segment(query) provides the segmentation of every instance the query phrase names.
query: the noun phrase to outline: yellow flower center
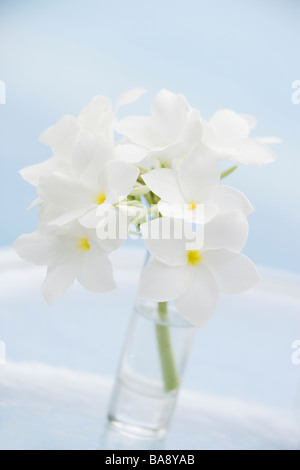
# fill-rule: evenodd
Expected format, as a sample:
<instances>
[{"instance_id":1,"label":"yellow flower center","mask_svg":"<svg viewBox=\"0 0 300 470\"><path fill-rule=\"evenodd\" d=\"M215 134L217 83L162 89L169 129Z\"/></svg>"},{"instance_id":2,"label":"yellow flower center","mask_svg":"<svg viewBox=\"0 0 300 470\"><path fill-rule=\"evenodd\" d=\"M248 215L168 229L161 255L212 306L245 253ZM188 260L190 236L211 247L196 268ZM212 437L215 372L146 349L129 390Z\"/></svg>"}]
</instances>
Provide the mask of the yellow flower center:
<instances>
[{"instance_id":1,"label":"yellow flower center","mask_svg":"<svg viewBox=\"0 0 300 470\"><path fill-rule=\"evenodd\" d=\"M187 256L188 264L192 265L196 265L202 262L203 259L201 255L201 252L197 250L193 251L189 251L187 252Z\"/></svg>"},{"instance_id":2,"label":"yellow flower center","mask_svg":"<svg viewBox=\"0 0 300 470\"><path fill-rule=\"evenodd\" d=\"M78 249L83 252L85 251L89 251L90 249L90 245L88 241L88 238L81 238L78 243Z\"/></svg>"},{"instance_id":3,"label":"yellow flower center","mask_svg":"<svg viewBox=\"0 0 300 470\"><path fill-rule=\"evenodd\" d=\"M95 199L95 203L98 205L100 205L104 203L106 199L106 196L104 192L100 191L96 196Z\"/></svg>"},{"instance_id":4,"label":"yellow flower center","mask_svg":"<svg viewBox=\"0 0 300 470\"><path fill-rule=\"evenodd\" d=\"M197 204L196 202L192 202L188 204L188 208L189 210L193 210L196 209L197 205Z\"/></svg>"}]
</instances>

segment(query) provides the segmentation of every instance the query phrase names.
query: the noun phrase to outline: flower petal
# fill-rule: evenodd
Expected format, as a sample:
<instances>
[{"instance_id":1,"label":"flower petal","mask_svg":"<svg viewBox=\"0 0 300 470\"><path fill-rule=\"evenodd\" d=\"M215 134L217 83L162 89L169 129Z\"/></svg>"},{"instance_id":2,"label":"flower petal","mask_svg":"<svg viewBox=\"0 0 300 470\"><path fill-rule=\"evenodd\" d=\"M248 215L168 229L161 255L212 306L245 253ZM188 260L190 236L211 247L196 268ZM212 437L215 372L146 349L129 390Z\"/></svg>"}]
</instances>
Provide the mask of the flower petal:
<instances>
[{"instance_id":1,"label":"flower petal","mask_svg":"<svg viewBox=\"0 0 300 470\"><path fill-rule=\"evenodd\" d=\"M235 112L227 109L223 109L216 112L212 117L209 123L215 134L217 136L218 142L221 145L231 140L247 138L249 133L249 124L246 119Z\"/></svg>"},{"instance_id":2,"label":"flower petal","mask_svg":"<svg viewBox=\"0 0 300 470\"><path fill-rule=\"evenodd\" d=\"M115 130L120 134L124 135L134 143L148 149L153 147L160 146L156 142L152 119L150 117L138 116L129 116L119 121L115 126Z\"/></svg>"},{"instance_id":3,"label":"flower petal","mask_svg":"<svg viewBox=\"0 0 300 470\"><path fill-rule=\"evenodd\" d=\"M81 185L77 179L62 172L57 172L51 175L41 178L38 188L38 194L42 199L51 203L64 210L75 209L88 206L94 203L93 194L88 189Z\"/></svg>"},{"instance_id":4,"label":"flower petal","mask_svg":"<svg viewBox=\"0 0 300 470\"><path fill-rule=\"evenodd\" d=\"M181 139L185 144L185 152L184 156L185 156L199 144L201 140L203 128L201 119L198 111L193 109L189 112L188 119L181 135Z\"/></svg>"},{"instance_id":5,"label":"flower petal","mask_svg":"<svg viewBox=\"0 0 300 470\"><path fill-rule=\"evenodd\" d=\"M58 264L62 264L68 260L72 255L73 253L69 246L68 242L61 237L42 234L37 231L31 234L26 234L19 237L13 244L13 248L20 257L29 262L38 265L49 265L53 266Z\"/></svg>"},{"instance_id":6,"label":"flower petal","mask_svg":"<svg viewBox=\"0 0 300 470\"><path fill-rule=\"evenodd\" d=\"M61 159L53 157L43 162L33 165L20 170L20 174L24 180L33 185L38 186L40 177L44 176L49 175L62 168L65 166Z\"/></svg>"},{"instance_id":7,"label":"flower petal","mask_svg":"<svg viewBox=\"0 0 300 470\"><path fill-rule=\"evenodd\" d=\"M37 206L40 206L42 202L41 198L37 197L39 198L37 198L34 200L32 202L28 207L27 210L31 210L33 208Z\"/></svg>"},{"instance_id":8,"label":"flower petal","mask_svg":"<svg viewBox=\"0 0 300 470\"><path fill-rule=\"evenodd\" d=\"M228 142L226 146L223 146L220 150L220 158L247 165L253 166L257 166L267 164L275 161L277 157L273 151L264 144L254 139L248 139L244 138L246 139L241 139Z\"/></svg>"},{"instance_id":9,"label":"flower petal","mask_svg":"<svg viewBox=\"0 0 300 470\"><path fill-rule=\"evenodd\" d=\"M175 170L162 168L162 169L153 170L143 175L142 177L149 189L155 194L164 200L170 203L179 204L183 204L186 202L180 188L178 177L178 174Z\"/></svg>"},{"instance_id":10,"label":"flower petal","mask_svg":"<svg viewBox=\"0 0 300 470\"><path fill-rule=\"evenodd\" d=\"M166 145L174 140L177 140L186 122L187 116L187 107L185 99L181 95L177 95L163 88L156 96L153 101L151 106L153 119L155 127L161 135L161 145Z\"/></svg>"},{"instance_id":11,"label":"flower petal","mask_svg":"<svg viewBox=\"0 0 300 470\"><path fill-rule=\"evenodd\" d=\"M211 249L226 248L238 252L242 250L246 243L248 236L248 232L249 228L246 216L241 212L229 212L231 213L222 214L217 216L204 227L204 250Z\"/></svg>"},{"instance_id":12,"label":"flower petal","mask_svg":"<svg viewBox=\"0 0 300 470\"><path fill-rule=\"evenodd\" d=\"M214 188L212 193L210 193L210 198L211 202L215 204L219 209L220 213L226 213L236 211L241 211L247 216L253 212L254 208L250 202L244 194L236 189L232 187L224 185L219 185Z\"/></svg>"},{"instance_id":13,"label":"flower petal","mask_svg":"<svg viewBox=\"0 0 300 470\"><path fill-rule=\"evenodd\" d=\"M127 196L131 191L139 175L139 170L134 166L128 163L120 161L112 161L107 163L101 175L100 174L100 179L103 185L103 189L106 195L106 199L113 203L118 202L127 197Z\"/></svg>"},{"instance_id":14,"label":"flower petal","mask_svg":"<svg viewBox=\"0 0 300 470\"><path fill-rule=\"evenodd\" d=\"M106 163L114 158L114 154L112 146L100 135L86 131L81 131L77 137L72 158L72 167L76 174L80 175L84 173L89 185L93 185L95 177L94 175L98 173Z\"/></svg>"},{"instance_id":15,"label":"flower petal","mask_svg":"<svg viewBox=\"0 0 300 470\"><path fill-rule=\"evenodd\" d=\"M179 140L178 140L166 146L159 147L155 147L151 148L147 154L147 159L153 159L155 158L160 160L169 162L173 159L181 158L185 151L185 147L183 141Z\"/></svg>"},{"instance_id":16,"label":"flower petal","mask_svg":"<svg viewBox=\"0 0 300 470\"><path fill-rule=\"evenodd\" d=\"M96 207L94 205L90 205L90 207L82 207L73 209L69 211L63 213L62 215L56 216L50 220L48 220L49 226L53 225L62 227L63 226L73 221L77 221L79 219L91 210L92 210Z\"/></svg>"},{"instance_id":17,"label":"flower petal","mask_svg":"<svg viewBox=\"0 0 300 470\"><path fill-rule=\"evenodd\" d=\"M107 97L100 95L94 97L90 103L85 107L83 108L78 117L79 121L85 129L91 131L96 132L104 136L107 141L113 142L113 127L112 129L113 117L112 106L110 101Z\"/></svg>"},{"instance_id":18,"label":"flower petal","mask_svg":"<svg viewBox=\"0 0 300 470\"><path fill-rule=\"evenodd\" d=\"M72 285L75 279L78 268L78 260L74 259L72 263L71 263L56 267L49 267L46 278L43 283L41 287L41 291L46 301L49 305L55 300L59 297L63 295Z\"/></svg>"},{"instance_id":19,"label":"flower petal","mask_svg":"<svg viewBox=\"0 0 300 470\"><path fill-rule=\"evenodd\" d=\"M81 128L76 118L70 115L66 115L61 118L57 123L57 124L47 129L41 137L40 141L50 146L52 150L53 155L60 158L66 162L70 162L72 155L73 150L76 137Z\"/></svg>"},{"instance_id":20,"label":"flower petal","mask_svg":"<svg viewBox=\"0 0 300 470\"><path fill-rule=\"evenodd\" d=\"M129 143L123 143L125 144L120 144L115 147L115 151L116 157L119 160L124 161L130 163L137 163L143 160L146 156L148 152L143 148L133 144Z\"/></svg>"},{"instance_id":21,"label":"flower petal","mask_svg":"<svg viewBox=\"0 0 300 470\"><path fill-rule=\"evenodd\" d=\"M249 130L250 131L255 128L257 124L257 121L255 117L256 116L244 114L239 114L242 118L246 120L247 124L248 124Z\"/></svg>"},{"instance_id":22,"label":"flower petal","mask_svg":"<svg viewBox=\"0 0 300 470\"><path fill-rule=\"evenodd\" d=\"M147 90L142 88L137 88L129 90L128 91L121 95L116 104L115 110L116 109L117 110L122 107L126 105L130 104L138 100L141 96L147 92Z\"/></svg>"},{"instance_id":23,"label":"flower petal","mask_svg":"<svg viewBox=\"0 0 300 470\"><path fill-rule=\"evenodd\" d=\"M111 208L111 204L107 204L105 203L99 206L95 206L92 210L88 211L86 211L84 215L82 215L79 219L79 223L84 227L88 229L94 229L94 230L99 226L97 225L102 224L107 215L107 214Z\"/></svg>"},{"instance_id":24,"label":"flower petal","mask_svg":"<svg viewBox=\"0 0 300 470\"><path fill-rule=\"evenodd\" d=\"M151 254L160 261L170 266L187 265L186 248L186 242L191 241L195 239L194 235L190 226L184 224L179 220L163 217L155 219L150 222L145 223L140 226L141 232L146 245Z\"/></svg>"},{"instance_id":25,"label":"flower petal","mask_svg":"<svg viewBox=\"0 0 300 470\"><path fill-rule=\"evenodd\" d=\"M208 201L203 204L197 204L196 208L191 211L189 204L171 204L163 200L160 200L157 207L160 213L164 216L170 218L181 219L191 223L198 224L206 224L216 216L219 212L218 207Z\"/></svg>"},{"instance_id":26,"label":"flower petal","mask_svg":"<svg viewBox=\"0 0 300 470\"><path fill-rule=\"evenodd\" d=\"M282 143L282 140L279 138L274 136L270 136L268 137L257 137L255 140L263 144L269 145L272 144L278 144Z\"/></svg>"},{"instance_id":27,"label":"flower petal","mask_svg":"<svg viewBox=\"0 0 300 470\"><path fill-rule=\"evenodd\" d=\"M192 280L192 270L186 266L168 266L155 259L148 263L142 272L140 280L139 292L139 296L145 299L160 302L172 300L185 291Z\"/></svg>"},{"instance_id":28,"label":"flower petal","mask_svg":"<svg viewBox=\"0 0 300 470\"><path fill-rule=\"evenodd\" d=\"M88 290L94 292L107 292L117 288L113 276L113 272L112 265L106 254L99 249L93 248L88 252L84 254L81 267L76 277L80 284Z\"/></svg>"},{"instance_id":29,"label":"flower petal","mask_svg":"<svg viewBox=\"0 0 300 470\"><path fill-rule=\"evenodd\" d=\"M220 291L229 294L239 294L250 288L260 279L256 268L252 261L244 255L239 253L235 253L225 249L221 249L219 250L209 250L203 253L203 260L212 271L216 279Z\"/></svg>"},{"instance_id":30,"label":"flower petal","mask_svg":"<svg viewBox=\"0 0 300 470\"><path fill-rule=\"evenodd\" d=\"M211 318L214 314L217 308L219 295L217 285L213 275L207 267L203 265L193 268L194 272L193 279L187 290L178 297L175 302L179 313L190 322L197 327L203 327Z\"/></svg>"},{"instance_id":31,"label":"flower petal","mask_svg":"<svg viewBox=\"0 0 300 470\"><path fill-rule=\"evenodd\" d=\"M202 195L205 190L210 187L218 184L220 179L220 166L219 161L215 157L213 152L204 145L200 144L193 151L182 163L179 170L179 178L182 190L183 193L187 202L202 202Z\"/></svg>"},{"instance_id":32,"label":"flower petal","mask_svg":"<svg viewBox=\"0 0 300 470\"><path fill-rule=\"evenodd\" d=\"M39 218L41 223L46 224L50 223L62 215L62 210L57 206L47 201L41 201L39 209Z\"/></svg>"}]
</instances>

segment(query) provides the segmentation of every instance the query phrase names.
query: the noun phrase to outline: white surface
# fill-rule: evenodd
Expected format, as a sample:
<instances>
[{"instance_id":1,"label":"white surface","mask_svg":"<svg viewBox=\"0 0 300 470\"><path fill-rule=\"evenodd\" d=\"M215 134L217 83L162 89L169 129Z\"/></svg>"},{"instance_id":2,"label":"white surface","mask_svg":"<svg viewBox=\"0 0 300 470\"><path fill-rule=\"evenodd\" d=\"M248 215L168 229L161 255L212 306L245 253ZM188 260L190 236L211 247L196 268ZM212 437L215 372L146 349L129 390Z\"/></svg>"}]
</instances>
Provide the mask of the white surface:
<instances>
[{"instance_id":1,"label":"white surface","mask_svg":"<svg viewBox=\"0 0 300 470\"><path fill-rule=\"evenodd\" d=\"M292 365L292 342L300 338L300 307L299 278L286 273L262 270L263 279L259 285L246 294L222 298L217 314L210 324L198 332L189 363L178 405L170 431L166 439L160 442L132 440L107 430L105 417L112 384L136 291L139 269L143 261L143 253L123 249L114 256L119 287L116 292L103 295L90 294L77 286L49 309L38 292L44 270L22 262L12 252L1 250L0 258L0 339L6 343L7 364L0 367L0 449L132 449L136 448L199 449L300 449L300 365Z\"/></svg>"}]
</instances>

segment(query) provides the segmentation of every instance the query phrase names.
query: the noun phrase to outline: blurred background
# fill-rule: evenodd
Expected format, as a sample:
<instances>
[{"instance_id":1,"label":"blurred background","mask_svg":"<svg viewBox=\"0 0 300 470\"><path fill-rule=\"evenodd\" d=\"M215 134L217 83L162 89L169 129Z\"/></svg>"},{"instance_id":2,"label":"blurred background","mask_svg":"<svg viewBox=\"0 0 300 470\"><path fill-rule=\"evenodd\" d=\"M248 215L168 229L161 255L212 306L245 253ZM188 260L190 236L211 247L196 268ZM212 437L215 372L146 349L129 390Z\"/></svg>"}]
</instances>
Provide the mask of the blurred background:
<instances>
[{"instance_id":1,"label":"blurred background","mask_svg":"<svg viewBox=\"0 0 300 470\"><path fill-rule=\"evenodd\" d=\"M217 109L226 108L256 116L259 123L252 136L277 136L283 141L274 147L279 160L265 167L240 167L226 181L246 193L256 210L250 217L250 235L245 251L261 268L263 280L257 287L240 296L222 298L218 313L205 329L199 331L187 373L179 410L167 445L180 449L207 448L300 448L300 369L291 362L292 344L300 335L299 295L300 231L300 105L292 102L293 82L300 79L299 43L300 0L153 0L146 2L135 0L0 0L0 101L6 84L6 104L0 104L0 339L6 343L8 367L0 367L0 448L98 448L108 399L136 290L143 253L138 254L131 240L117 270L120 290L102 296L89 294L78 286L48 309L38 290L45 270L24 264L7 249L20 234L32 232L38 224L37 210L25 211L35 197L35 189L20 179L19 169L51 157L50 149L38 142L40 133L66 113L75 115L97 94L107 95L114 103L125 90L137 87L147 88L148 92L140 101L126 108L124 113L147 114L152 97L162 88L184 94L192 106L198 108L207 120ZM102 444L123 448L130 444Z\"/></svg>"},{"instance_id":2,"label":"blurred background","mask_svg":"<svg viewBox=\"0 0 300 470\"><path fill-rule=\"evenodd\" d=\"M84 0L0 0L0 79L6 83L6 105L0 105L1 205L1 222L0 245L10 245L20 233L33 231L37 224L37 210L25 212L36 192L19 177L18 170L23 167L41 161L50 156L50 150L38 142L41 132L64 114L76 114L97 94L107 95L114 101L126 90L135 87L145 87L149 92L139 103L126 108L127 113L148 113L150 100L163 87L184 94L193 106L199 108L207 120L217 108L231 108L241 113L254 114L259 121L254 136L279 136L284 143L274 146L279 161L271 165L259 168L242 167L227 181L246 193L257 210L250 218L250 235L246 253L257 263L283 269L297 271L299 266L300 148L300 105L292 104L292 82L300 78L299 43L300 2L296 0L196 0L184 0L142 2L137 0L120 1Z\"/></svg>"}]
</instances>

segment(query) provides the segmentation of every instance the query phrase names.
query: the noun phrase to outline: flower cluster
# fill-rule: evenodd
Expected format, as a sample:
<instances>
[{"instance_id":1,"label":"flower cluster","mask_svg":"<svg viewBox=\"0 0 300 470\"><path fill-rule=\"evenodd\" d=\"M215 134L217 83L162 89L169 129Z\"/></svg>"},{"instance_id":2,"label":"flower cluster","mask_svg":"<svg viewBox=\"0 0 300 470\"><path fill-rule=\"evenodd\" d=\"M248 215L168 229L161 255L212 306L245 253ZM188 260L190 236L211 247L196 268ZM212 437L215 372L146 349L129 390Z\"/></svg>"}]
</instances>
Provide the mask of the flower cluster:
<instances>
[{"instance_id":1,"label":"flower cluster","mask_svg":"<svg viewBox=\"0 0 300 470\"><path fill-rule=\"evenodd\" d=\"M256 268L248 258L240 253L246 242L248 234L247 217L254 209L245 196L237 190L221 183L223 178L233 171L238 164L259 165L272 162L276 157L261 139L250 138L249 134L256 123L252 116L238 114L230 110L219 110L207 123L198 111L189 105L184 97L165 90L159 92L152 103L150 116L131 116L117 120L118 109L140 98L145 90L137 89L123 94L114 109L107 97L97 96L82 110L77 118L67 115L43 133L41 141L51 147L52 157L45 162L21 170L22 177L37 188L38 197L32 205L39 205L40 225L35 233L21 236L14 244L15 251L27 261L48 266L48 272L42 287L43 296L49 304L65 292L76 280L92 292L105 292L116 288L109 254L120 246L131 232L143 238L152 258L141 274L139 295L143 298L159 302L175 300L179 313L195 325L203 326L216 310L219 292L239 293L251 287L258 279ZM221 173L220 160L232 161L236 164Z\"/></svg>"}]
</instances>

